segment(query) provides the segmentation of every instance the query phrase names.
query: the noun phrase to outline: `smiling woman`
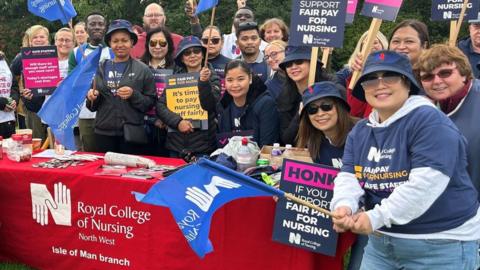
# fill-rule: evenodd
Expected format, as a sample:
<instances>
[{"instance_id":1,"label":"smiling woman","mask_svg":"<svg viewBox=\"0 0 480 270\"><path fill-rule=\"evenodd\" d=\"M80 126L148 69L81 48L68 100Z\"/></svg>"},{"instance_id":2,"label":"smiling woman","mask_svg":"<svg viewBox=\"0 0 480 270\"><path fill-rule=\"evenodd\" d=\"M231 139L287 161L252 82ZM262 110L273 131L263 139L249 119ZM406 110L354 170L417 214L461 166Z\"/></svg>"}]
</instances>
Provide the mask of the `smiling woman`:
<instances>
[{"instance_id":1,"label":"smiling woman","mask_svg":"<svg viewBox=\"0 0 480 270\"><path fill-rule=\"evenodd\" d=\"M388 269L394 264L406 269L416 269L420 263L434 269L475 269L478 258L478 240L480 236L480 217L478 196L467 172L467 144L457 127L426 98L418 95L420 88L413 74L409 59L404 55L391 51L382 50L371 54L366 61L364 70L353 90L352 94L360 100L366 100L374 109L369 118L358 122L349 134L345 145L342 168L335 180L334 195L331 202L331 208L334 212L334 229L338 232L349 230L355 233L369 235L360 269ZM364 201L365 211L359 211L359 201ZM449 205L455 205L449 212ZM385 245L388 240L389 248Z\"/></svg>"}]
</instances>

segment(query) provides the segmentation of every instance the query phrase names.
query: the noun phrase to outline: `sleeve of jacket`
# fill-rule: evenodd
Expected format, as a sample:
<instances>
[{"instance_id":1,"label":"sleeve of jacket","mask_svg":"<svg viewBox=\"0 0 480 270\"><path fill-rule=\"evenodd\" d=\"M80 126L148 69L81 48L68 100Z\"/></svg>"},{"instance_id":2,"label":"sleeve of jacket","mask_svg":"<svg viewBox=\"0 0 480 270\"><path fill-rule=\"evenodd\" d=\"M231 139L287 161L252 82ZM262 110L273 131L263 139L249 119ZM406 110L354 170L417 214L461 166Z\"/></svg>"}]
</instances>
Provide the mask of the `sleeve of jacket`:
<instances>
[{"instance_id":1,"label":"sleeve of jacket","mask_svg":"<svg viewBox=\"0 0 480 270\"><path fill-rule=\"evenodd\" d=\"M260 129L258 141L259 147L261 147L264 145L271 145L274 143L278 142L279 136L279 121L278 114L275 101L269 95L268 98L265 98L265 101L259 104L260 105L259 112L258 111L260 117L258 117L259 121L259 125Z\"/></svg>"},{"instance_id":2,"label":"sleeve of jacket","mask_svg":"<svg viewBox=\"0 0 480 270\"><path fill-rule=\"evenodd\" d=\"M24 103L26 108L30 111L36 113L41 109L45 100L45 96L35 96L30 100L22 97L23 103Z\"/></svg>"},{"instance_id":3,"label":"sleeve of jacket","mask_svg":"<svg viewBox=\"0 0 480 270\"><path fill-rule=\"evenodd\" d=\"M200 23L194 23L196 24L191 24L191 34L200 38L202 37L202 27Z\"/></svg>"},{"instance_id":4,"label":"sleeve of jacket","mask_svg":"<svg viewBox=\"0 0 480 270\"><path fill-rule=\"evenodd\" d=\"M220 97L220 82L219 78L216 73L216 72L211 69L212 74L210 80L206 82L199 81L198 85L199 89L199 95L200 103L203 109L209 112L216 112L216 107Z\"/></svg>"},{"instance_id":5,"label":"sleeve of jacket","mask_svg":"<svg viewBox=\"0 0 480 270\"><path fill-rule=\"evenodd\" d=\"M12 83L10 95L11 98L16 101L17 105L18 104L20 97L19 86L17 80L14 78L12 78Z\"/></svg>"},{"instance_id":6,"label":"sleeve of jacket","mask_svg":"<svg viewBox=\"0 0 480 270\"><path fill-rule=\"evenodd\" d=\"M151 72L148 68L145 68L143 72L143 89L133 89L132 96L128 99L131 105L138 110L145 113L152 108L155 103L156 99L156 90L154 78Z\"/></svg>"},{"instance_id":7,"label":"sleeve of jacket","mask_svg":"<svg viewBox=\"0 0 480 270\"><path fill-rule=\"evenodd\" d=\"M295 140L299 129L300 118L298 112L292 119L288 125L286 129L284 129L282 135L281 139L284 144L290 144L294 145L295 144Z\"/></svg>"},{"instance_id":8,"label":"sleeve of jacket","mask_svg":"<svg viewBox=\"0 0 480 270\"><path fill-rule=\"evenodd\" d=\"M184 119L179 115L175 113L168 109L167 104L166 95L166 91L164 91L157 101L156 108L157 117L164 123L171 128L176 130L180 121Z\"/></svg>"}]
</instances>

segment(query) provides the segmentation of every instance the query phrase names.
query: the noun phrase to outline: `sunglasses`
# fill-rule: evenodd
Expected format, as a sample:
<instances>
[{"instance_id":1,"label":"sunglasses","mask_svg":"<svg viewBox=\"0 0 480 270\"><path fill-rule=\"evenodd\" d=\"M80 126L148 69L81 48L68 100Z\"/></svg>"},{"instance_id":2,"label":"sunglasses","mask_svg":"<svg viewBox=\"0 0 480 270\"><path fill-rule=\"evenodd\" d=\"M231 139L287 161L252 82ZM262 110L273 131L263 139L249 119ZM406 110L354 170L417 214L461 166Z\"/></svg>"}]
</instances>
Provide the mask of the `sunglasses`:
<instances>
[{"instance_id":1,"label":"sunglasses","mask_svg":"<svg viewBox=\"0 0 480 270\"><path fill-rule=\"evenodd\" d=\"M306 109L307 109L307 113L310 115L312 115L316 114L319 110L319 109L323 111L324 112L328 112L332 110L334 105L332 104L334 103L321 103L320 105L312 104L308 105Z\"/></svg>"},{"instance_id":2,"label":"sunglasses","mask_svg":"<svg viewBox=\"0 0 480 270\"><path fill-rule=\"evenodd\" d=\"M150 40L149 45L151 47L156 47L158 43L161 47L166 47L168 44L166 40Z\"/></svg>"},{"instance_id":3,"label":"sunglasses","mask_svg":"<svg viewBox=\"0 0 480 270\"><path fill-rule=\"evenodd\" d=\"M197 47L193 47L193 48L185 50L183 53L183 55L187 57L191 55L192 53L194 54L198 54L202 53L202 49Z\"/></svg>"},{"instance_id":4,"label":"sunglasses","mask_svg":"<svg viewBox=\"0 0 480 270\"><path fill-rule=\"evenodd\" d=\"M294 64L298 66L298 65L302 65L302 64L307 61L303 59L298 59L296 60L290 61L285 64L285 67L288 68L292 67L293 65Z\"/></svg>"},{"instance_id":5,"label":"sunglasses","mask_svg":"<svg viewBox=\"0 0 480 270\"><path fill-rule=\"evenodd\" d=\"M428 73L421 75L420 76L420 80L423 82L430 82L434 80L435 76L437 76L442 79L445 79L449 77L453 74L454 69L453 68L451 69L442 69L438 71L438 72L434 74L432 73Z\"/></svg>"},{"instance_id":6,"label":"sunglasses","mask_svg":"<svg viewBox=\"0 0 480 270\"><path fill-rule=\"evenodd\" d=\"M269 58L273 59L277 59L276 58L278 55L279 54L285 51L283 50L279 51L275 51L270 53L269 55L265 54L264 56L264 60L267 61L268 61Z\"/></svg>"},{"instance_id":7,"label":"sunglasses","mask_svg":"<svg viewBox=\"0 0 480 270\"><path fill-rule=\"evenodd\" d=\"M386 72L382 74L380 75L382 76L377 76L367 77L361 84L365 91L366 90L370 90L374 89L378 87L381 81L386 85L392 85L397 83L401 80L402 76L402 75L399 74L394 72Z\"/></svg>"},{"instance_id":8,"label":"sunglasses","mask_svg":"<svg viewBox=\"0 0 480 270\"><path fill-rule=\"evenodd\" d=\"M219 38L211 38L210 41L213 45L218 45L220 43L221 39ZM208 43L208 38L203 38L201 39L202 43L202 44L207 45Z\"/></svg>"}]
</instances>

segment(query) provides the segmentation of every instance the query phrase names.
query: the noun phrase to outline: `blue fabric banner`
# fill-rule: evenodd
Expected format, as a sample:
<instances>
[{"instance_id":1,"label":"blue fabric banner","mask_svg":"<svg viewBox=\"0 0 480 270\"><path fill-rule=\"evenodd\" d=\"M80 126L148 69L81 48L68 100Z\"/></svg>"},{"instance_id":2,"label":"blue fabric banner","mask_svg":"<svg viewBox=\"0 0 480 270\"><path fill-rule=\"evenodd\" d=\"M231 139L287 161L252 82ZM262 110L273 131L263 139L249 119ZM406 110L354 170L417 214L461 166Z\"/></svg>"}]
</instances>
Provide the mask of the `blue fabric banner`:
<instances>
[{"instance_id":1,"label":"blue fabric banner","mask_svg":"<svg viewBox=\"0 0 480 270\"><path fill-rule=\"evenodd\" d=\"M47 20L52 21L61 20L62 24L67 24L71 19L77 15L77 13L74 8L70 0L28 0L27 5L28 3L28 11L35 15L43 18Z\"/></svg>"},{"instance_id":2,"label":"blue fabric banner","mask_svg":"<svg viewBox=\"0 0 480 270\"><path fill-rule=\"evenodd\" d=\"M195 15L197 15L210 9L218 5L218 0L200 0L200 1L197 6L196 10Z\"/></svg>"},{"instance_id":3,"label":"blue fabric banner","mask_svg":"<svg viewBox=\"0 0 480 270\"><path fill-rule=\"evenodd\" d=\"M134 193L138 201L150 204L169 207L180 229L191 247L199 257L203 258L205 254L213 251L213 247L208 237L212 217L215 211L230 201L241 198L260 196L275 196L284 197L284 191L273 188L259 181L208 160L204 159L200 159L197 163L188 166L175 173L154 185L146 194Z\"/></svg>"},{"instance_id":4,"label":"blue fabric banner","mask_svg":"<svg viewBox=\"0 0 480 270\"><path fill-rule=\"evenodd\" d=\"M41 119L51 127L56 139L68 149L72 151L76 149L73 132L73 128L77 121L81 109L87 93L91 86L92 81L98 66L102 48L100 47L87 56L87 58L78 65L75 68L61 83L50 98L44 104L38 114Z\"/></svg>"}]
</instances>

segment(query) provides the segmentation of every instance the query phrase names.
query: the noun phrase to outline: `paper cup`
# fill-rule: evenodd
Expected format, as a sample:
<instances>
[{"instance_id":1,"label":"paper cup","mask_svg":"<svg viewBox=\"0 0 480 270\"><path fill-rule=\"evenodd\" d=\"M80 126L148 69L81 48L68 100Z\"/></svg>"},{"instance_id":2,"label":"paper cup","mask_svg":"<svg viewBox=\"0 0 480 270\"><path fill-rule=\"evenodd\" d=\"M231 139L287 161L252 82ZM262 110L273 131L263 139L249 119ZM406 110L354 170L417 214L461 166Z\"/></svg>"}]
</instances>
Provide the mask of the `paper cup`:
<instances>
[{"instance_id":1,"label":"paper cup","mask_svg":"<svg viewBox=\"0 0 480 270\"><path fill-rule=\"evenodd\" d=\"M40 138L34 138L32 139L33 151L35 151L40 150L42 145L42 139Z\"/></svg>"}]
</instances>

